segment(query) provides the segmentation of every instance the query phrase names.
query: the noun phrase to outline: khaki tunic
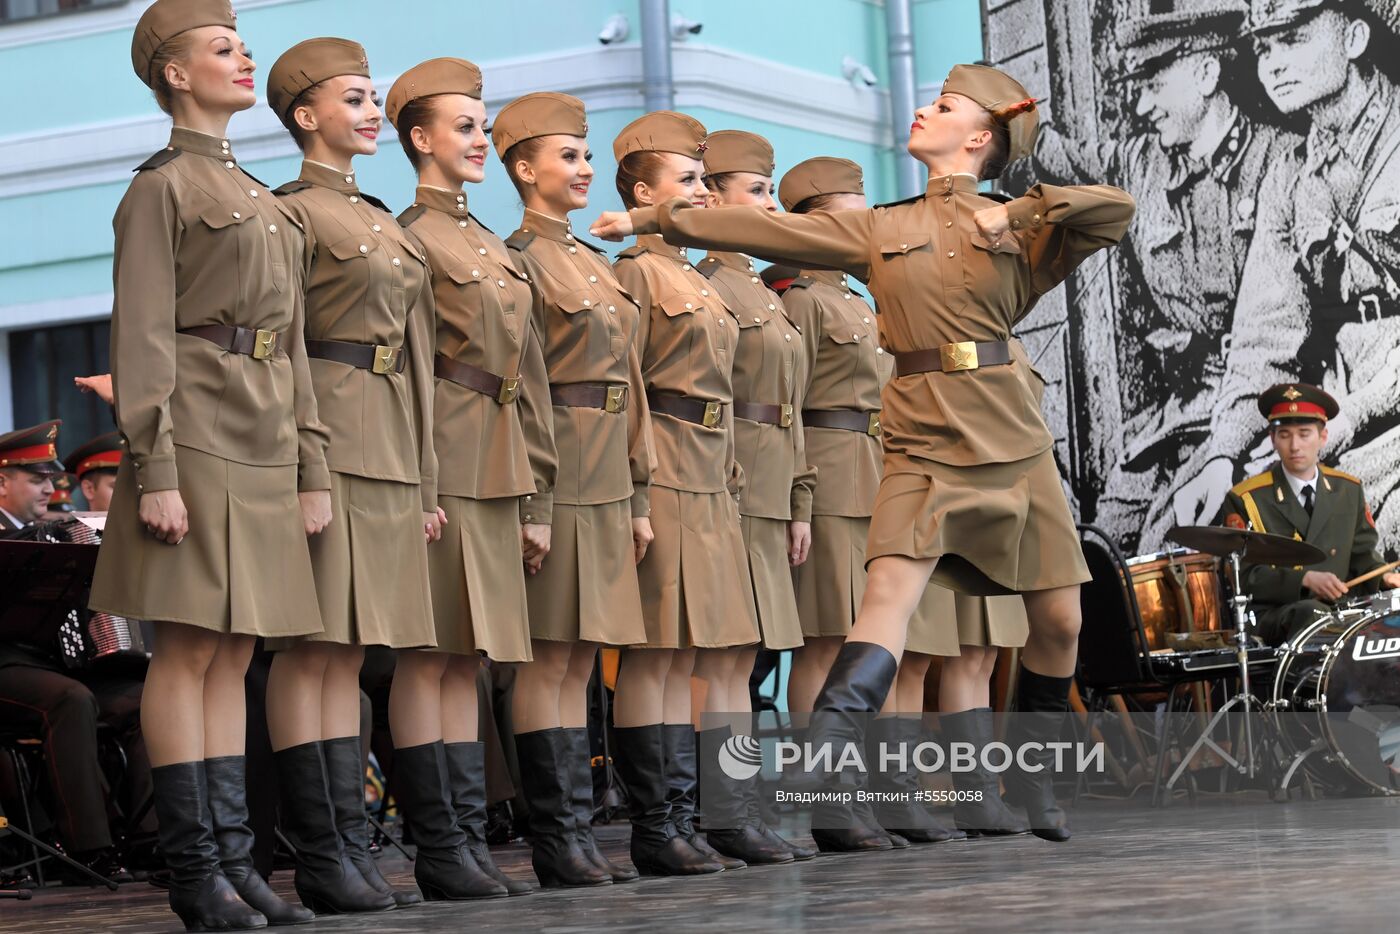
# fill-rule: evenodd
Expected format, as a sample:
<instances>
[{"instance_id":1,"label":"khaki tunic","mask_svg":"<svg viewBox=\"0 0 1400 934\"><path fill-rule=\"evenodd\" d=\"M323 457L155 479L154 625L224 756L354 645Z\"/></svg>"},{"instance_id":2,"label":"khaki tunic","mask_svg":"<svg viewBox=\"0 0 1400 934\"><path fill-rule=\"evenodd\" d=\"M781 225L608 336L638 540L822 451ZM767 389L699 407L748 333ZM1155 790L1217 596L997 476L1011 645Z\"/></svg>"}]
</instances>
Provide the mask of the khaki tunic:
<instances>
[{"instance_id":1,"label":"khaki tunic","mask_svg":"<svg viewBox=\"0 0 1400 934\"><path fill-rule=\"evenodd\" d=\"M414 204L399 218L425 248L433 275L437 354L501 376L520 376L520 395L509 405L446 379L437 378L433 407L434 445L437 452L439 500L450 519L443 540L428 547L439 650L460 653L479 651L498 661L531 660L523 563L518 548L521 523L550 524L557 463L546 370L532 319L539 298L527 275L515 266L504 243L469 213L465 194L419 185ZM508 509L492 500L511 500L516 508Z\"/></svg>"},{"instance_id":2,"label":"khaki tunic","mask_svg":"<svg viewBox=\"0 0 1400 934\"><path fill-rule=\"evenodd\" d=\"M647 494L654 463L637 340L640 313L635 300L619 284L602 250L575 238L567 222L526 209L520 228L506 240L518 265L529 275L542 299L534 308L550 385L589 383L626 387L626 407L612 414L601 408L554 405L552 411L559 465L555 482L551 551L537 574L526 579L531 637L556 641L588 641L616 645L640 644L646 640L634 555L631 519L648 514Z\"/></svg>"},{"instance_id":3,"label":"khaki tunic","mask_svg":"<svg viewBox=\"0 0 1400 934\"><path fill-rule=\"evenodd\" d=\"M869 210L778 216L758 207L729 207L705 211L689 209L681 199L632 213L635 230L644 235L660 230L676 242L722 250L741 250L790 264L836 267L867 281L882 312L881 331L887 351L909 352L961 341L1004 341L1043 294L1059 284L1089 255L1120 240L1134 214L1132 197L1111 186L1060 187L1040 184L1006 206L1012 227L995 250L977 230L972 214L995 204L979 193L974 177L961 175L931 179L926 195ZM1051 453L1052 440L1035 400L1034 379L1025 364L1017 362L965 371L919 373L893 379L882 394L884 471L866 551L867 561L886 554L939 559L933 579L960 592L990 594L1037 590L1082 583L1088 575Z\"/></svg>"},{"instance_id":4,"label":"khaki tunic","mask_svg":"<svg viewBox=\"0 0 1400 934\"><path fill-rule=\"evenodd\" d=\"M434 645L435 638L428 596L427 554L421 513L437 508L431 408L432 297L425 255L382 204L359 191L353 175L306 159L297 180L276 190L282 203L299 218L306 233L306 339L396 347L408 358L403 372L381 373L314 356L308 361L320 414L331 435L327 458L332 474L332 522L325 532L311 540L312 562L325 631L313 640L404 648Z\"/></svg>"},{"instance_id":5,"label":"khaki tunic","mask_svg":"<svg viewBox=\"0 0 1400 934\"><path fill-rule=\"evenodd\" d=\"M734 417L735 455L745 479L745 489L739 503L745 550L764 647L777 650L801 646L802 635L787 548L788 521L810 522L815 471L808 465L800 415L808 368L800 329L784 315L782 299L759 278L751 260L741 254L723 253L710 255L695 268L713 284L738 321L739 333L732 374L734 399L753 404L792 405L792 426L785 427Z\"/></svg>"},{"instance_id":6,"label":"khaki tunic","mask_svg":"<svg viewBox=\"0 0 1400 934\"><path fill-rule=\"evenodd\" d=\"M642 376L646 389L724 404L724 425L710 428L652 411L656 464L650 496L654 540L638 569L648 648L726 647L751 644L760 639L736 501L744 481L733 450L731 373L737 340L737 320L708 281L695 271L682 251L651 235L622 253L615 267L618 280L639 301Z\"/></svg>"},{"instance_id":7,"label":"khaki tunic","mask_svg":"<svg viewBox=\"0 0 1400 934\"><path fill-rule=\"evenodd\" d=\"M92 608L116 615L181 622L218 631L266 635L297 635L318 632L321 626L297 492L331 488L325 457L327 434L318 417L302 337L303 234L297 221L262 184L241 170L227 141L175 127L168 147L141 166L114 217L114 297L111 356L116 416L126 449L107 523L90 599ZM138 515L140 494L178 488L189 512L191 530L178 547L159 543L146 533ZM228 325L279 332L278 352L266 360L226 352L207 340L176 331L203 325Z\"/></svg>"}]
</instances>

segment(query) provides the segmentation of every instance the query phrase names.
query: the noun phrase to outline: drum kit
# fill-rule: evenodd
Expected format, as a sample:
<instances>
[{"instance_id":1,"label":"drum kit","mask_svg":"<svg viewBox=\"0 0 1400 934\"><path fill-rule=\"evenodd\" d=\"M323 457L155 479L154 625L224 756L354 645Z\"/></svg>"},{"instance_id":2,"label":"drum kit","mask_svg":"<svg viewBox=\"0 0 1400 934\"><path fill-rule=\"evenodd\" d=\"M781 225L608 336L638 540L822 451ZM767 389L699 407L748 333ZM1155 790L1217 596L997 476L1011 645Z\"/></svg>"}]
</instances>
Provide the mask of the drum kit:
<instances>
[{"instance_id":1,"label":"drum kit","mask_svg":"<svg viewBox=\"0 0 1400 934\"><path fill-rule=\"evenodd\" d=\"M1209 654L1219 660L1213 665L1237 670L1237 689L1214 713L1164 786L1168 793L1205 748L1243 777L1265 774L1272 792L1285 794L1297 776L1335 791L1400 794L1400 590L1352 600L1322 614L1278 649L1259 648L1251 638L1251 599L1242 584L1243 567L1252 564L1304 568L1326 560L1323 551L1305 542L1260 532L1217 527L1189 526L1171 528L1166 537L1183 548L1131 558L1127 564L1150 652L1155 656ZM1238 737L1226 747L1217 737L1222 724L1237 729Z\"/></svg>"}]
</instances>

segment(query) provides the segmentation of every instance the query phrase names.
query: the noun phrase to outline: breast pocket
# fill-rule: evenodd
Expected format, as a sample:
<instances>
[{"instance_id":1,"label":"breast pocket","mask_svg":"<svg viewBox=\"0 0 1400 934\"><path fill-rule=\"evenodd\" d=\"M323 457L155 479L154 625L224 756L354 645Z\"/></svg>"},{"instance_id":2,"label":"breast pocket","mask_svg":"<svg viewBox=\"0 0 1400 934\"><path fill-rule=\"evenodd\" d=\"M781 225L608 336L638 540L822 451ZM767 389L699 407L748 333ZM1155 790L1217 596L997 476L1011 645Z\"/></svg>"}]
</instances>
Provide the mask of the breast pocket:
<instances>
[{"instance_id":1,"label":"breast pocket","mask_svg":"<svg viewBox=\"0 0 1400 934\"><path fill-rule=\"evenodd\" d=\"M965 303L965 288L963 278L964 259L960 246L940 253L938 243L927 233L900 232L893 237L887 237L880 247L881 267L877 274L892 284L902 295L927 296L935 301L941 301L947 311L959 313Z\"/></svg>"}]
</instances>

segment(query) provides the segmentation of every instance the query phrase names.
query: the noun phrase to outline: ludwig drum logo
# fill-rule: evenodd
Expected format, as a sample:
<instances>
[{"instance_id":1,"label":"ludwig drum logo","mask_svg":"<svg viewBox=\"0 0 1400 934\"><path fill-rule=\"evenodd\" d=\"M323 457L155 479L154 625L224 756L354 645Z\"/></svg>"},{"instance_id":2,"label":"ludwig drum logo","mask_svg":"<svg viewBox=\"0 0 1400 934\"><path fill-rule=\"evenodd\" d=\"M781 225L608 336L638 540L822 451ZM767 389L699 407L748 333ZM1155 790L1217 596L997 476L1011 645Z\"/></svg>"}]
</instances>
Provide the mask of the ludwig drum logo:
<instances>
[{"instance_id":1,"label":"ludwig drum logo","mask_svg":"<svg viewBox=\"0 0 1400 934\"><path fill-rule=\"evenodd\" d=\"M1365 637L1356 639L1353 650L1353 660L1364 661L1400 657L1400 637L1370 639Z\"/></svg>"},{"instance_id":2,"label":"ludwig drum logo","mask_svg":"<svg viewBox=\"0 0 1400 934\"><path fill-rule=\"evenodd\" d=\"M735 735L724 741L718 753L718 764L725 775L736 781L745 781L753 778L760 772L762 765L762 756L760 743L750 735Z\"/></svg>"}]
</instances>

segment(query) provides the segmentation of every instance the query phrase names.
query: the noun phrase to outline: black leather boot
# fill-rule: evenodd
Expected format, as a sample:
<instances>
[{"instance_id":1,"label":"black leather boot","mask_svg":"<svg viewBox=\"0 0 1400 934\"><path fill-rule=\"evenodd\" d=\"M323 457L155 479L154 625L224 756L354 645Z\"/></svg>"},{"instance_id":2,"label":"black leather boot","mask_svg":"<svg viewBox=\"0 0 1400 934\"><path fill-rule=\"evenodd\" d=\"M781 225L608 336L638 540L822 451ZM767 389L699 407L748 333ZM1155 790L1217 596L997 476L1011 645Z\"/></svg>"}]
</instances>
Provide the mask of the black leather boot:
<instances>
[{"instance_id":1,"label":"black leather boot","mask_svg":"<svg viewBox=\"0 0 1400 934\"><path fill-rule=\"evenodd\" d=\"M718 761L721 748L733 735L730 725L696 732L696 742L701 760L707 764L705 802L706 841L721 855L754 864L770 864L791 862L794 856L787 847L771 840L760 829L749 821L746 797L746 791L756 783L756 777L746 780L733 779L713 765Z\"/></svg>"},{"instance_id":2,"label":"black leather boot","mask_svg":"<svg viewBox=\"0 0 1400 934\"><path fill-rule=\"evenodd\" d=\"M350 861L373 889L392 898L397 908L405 908L423 902L420 893L393 888L382 876L369 849L368 820L364 805L364 785L365 771L359 736L349 736L323 741L330 796L336 823Z\"/></svg>"},{"instance_id":3,"label":"black leather boot","mask_svg":"<svg viewBox=\"0 0 1400 934\"><path fill-rule=\"evenodd\" d=\"M577 830L573 808L571 749L568 737L560 727L515 734L523 794L528 804L533 869L543 887L587 887L611 884L611 876L593 862L582 846Z\"/></svg>"},{"instance_id":4,"label":"black leather boot","mask_svg":"<svg viewBox=\"0 0 1400 934\"><path fill-rule=\"evenodd\" d=\"M614 883L625 883L639 880L639 875L634 869L620 866L608 859L598 846L592 828L592 819L594 811L591 754L588 729L584 728L564 728L569 750L567 761L571 770L571 806L580 845L593 864L608 874Z\"/></svg>"},{"instance_id":5,"label":"black leather boot","mask_svg":"<svg viewBox=\"0 0 1400 934\"><path fill-rule=\"evenodd\" d=\"M1040 751L1028 752L1022 757L1028 762L1040 766L1040 772L1028 772L1021 769L1019 759L1007 773L1007 799L1011 804L1025 809L1032 832L1038 837L1055 842L1065 842L1072 836L1065 813L1057 804L1054 787L1055 753L1044 745L1061 740L1069 709L1068 695L1072 678L1055 678L1041 675L1022 667L1017 688L1017 712L1013 714L1007 741L1014 752L1029 743L1040 744Z\"/></svg>"},{"instance_id":6,"label":"black leather boot","mask_svg":"<svg viewBox=\"0 0 1400 934\"><path fill-rule=\"evenodd\" d=\"M467 840L457 823L447 787L448 771L442 741L395 749L395 786L406 824L417 848L414 864L415 880L428 901L506 897L507 890L479 868L467 848Z\"/></svg>"},{"instance_id":7,"label":"black leather boot","mask_svg":"<svg viewBox=\"0 0 1400 934\"><path fill-rule=\"evenodd\" d=\"M613 730L618 747L617 764L628 793L629 816L632 826L630 845L631 860L642 876L707 874L723 871L723 865L704 856L681 835L672 820L666 778L666 756L661 723L637 727L620 727Z\"/></svg>"},{"instance_id":8,"label":"black leather boot","mask_svg":"<svg viewBox=\"0 0 1400 934\"><path fill-rule=\"evenodd\" d=\"M875 719L867 735L867 763L870 768L870 789L886 797L873 803L874 816L879 825L889 833L895 833L913 843L937 843L966 838L966 833L945 827L936 820L919 799L921 792L918 772L913 763L914 749L921 740L920 718L895 716ZM881 746L894 755L902 743L905 749L904 760L908 767L901 770L893 760L887 768L882 766Z\"/></svg>"},{"instance_id":9,"label":"black leather boot","mask_svg":"<svg viewBox=\"0 0 1400 934\"><path fill-rule=\"evenodd\" d=\"M486 831L488 815L486 801L484 744L480 742L445 743L444 748L448 770L450 795L457 822L466 837L468 850L480 869L497 882L506 887L508 895L528 895L537 890L530 883L508 877L496 865L490 851Z\"/></svg>"},{"instance_id":10,"label":"black leather boot","mask_svg":"<svg viewBox=\"0 0 1400 934\"><path fill-rule=\"evenodd\" d=\"M763 813L755 785L749 785L746 790L745 807L749 823L757 828L772 843L786 848L797 862L814 858L818 853L815 849L794 843L780 835L767 821Z\"/></svg>"},{"instance_id":11,"label":"black leather boot","mask_svg":"<svg viewBox=\"0 0 1400 934\"><path fill-rule=\"evenodd\" d=\"M392 897L374 890L350 861L336 824L330 796L322 743L313 741L273 753L278 780L280 828L295 850L296 865L294 883L298 898L317 915L385 911L396 907Z\"/></svg>"},{"instance_id":12,"label":"black leather boot","mask_svg":"<svg viewBox=\"0 0 1400 934\"><path fill-rule=\"evenodd\" d=\"M970 744L978 760L971 771L954 769L952 775L954 789L962 800L954 801L955 824L970 837L1018 835L1028 833L1030 826L1007 807L1001 796L998 775L985 768L981 761L982 750L993 742L994 714L991 708L977 708L967 711L940 715L940 724L947 754L951 764L954 743Z\"/></svg>"},{"instance_id":13,"label":"black leather boot","mask_svg":"<svg viewBox=\"0 0 1400 934\"><path fill-rule=\"evenodd\" d=\"M314 913L306 908L289 904L274 893L254 867L252 857L254 834L247 824L248 814L246 794L246 759L242 756L229 756L204 760L213 833L218 847L221 869L244 902L267 918L270 927L306 923L315 919Z\"/></svg>"},{"instance_id":14,"label":"black leather boot","mask_svg":"<svg viewBox=\"0 0 1400 934\"><path fill-rule=\"evenodd\" d=\"M743 860L721 854L710 845L695 827L695 817L698 800L698 776L696 752L696 732L690 724L662 724L662 731L665 754L665 777L672 822L681 836L706 858L718 863L726 870L732 871L747 868Z\"/></svg>"},{"instance_id":15,"label":"black leather boot","mask_svg":"<svg viewBox=\"0 0 1400 934\"><path fill-rule=\"evenodd\" d=\"M243 901L220 869L218 848L210 823L205 763L198 761L155 767L151 773L158 824L159 844L169 871L169 905L188 931L248 930L267 927L267 918Z\"/></svg>"}]
</instances>

